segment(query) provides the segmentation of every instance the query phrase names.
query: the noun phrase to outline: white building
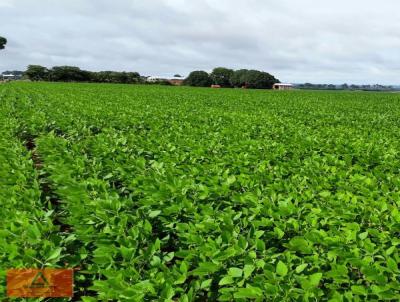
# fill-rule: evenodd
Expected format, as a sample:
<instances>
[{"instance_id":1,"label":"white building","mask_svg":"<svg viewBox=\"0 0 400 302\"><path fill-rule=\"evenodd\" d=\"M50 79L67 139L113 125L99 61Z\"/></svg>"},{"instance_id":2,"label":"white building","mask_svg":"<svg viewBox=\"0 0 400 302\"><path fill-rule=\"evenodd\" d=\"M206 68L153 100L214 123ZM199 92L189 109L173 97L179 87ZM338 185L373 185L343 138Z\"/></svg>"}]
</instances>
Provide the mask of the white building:
<instances>
[{"instance_id":1,"label":"white building","mask_svg":"<svg viewBox=\"0 0 400 302\"><path fill-rule=\"evenodd\" d=\"M173 85L178 86L182 85L184 80L184 78L182 77L169 77L155 76L151 76L146 78L146 81L150 83L164 82L168 82Z\"/></svg>"},{"instance_id":2,"label":"white building","mask_svg":"<svg viewBox=\"0 0 400 302\"><path fill-rule=\"evenodd\" d=\"M166 81L167 79L167 78L159 76L151 76L147 78L146 80L147 82L151 82L155 83L153 82Z\"/></svg>"},{"instance_id":3,"label":"white building","mask_svg":"<svg viewBox=\"0 0 400 302\"><path fill-rule=\"evenodd\" d=\"M291 84L279 83L277 83L273 85L273 89L276 90L289 90L293 89L294 86Z\"/></svg>"},{"instance_id":4,"label":"white building","mask_svg":"<svg viewBox=\"0 0 400 302\"><path fill-rule=\"evenodd\" d=\"M1 76L0 74L0 78L2 78L4 80L16 80L20 78L19 76L12 74L2 74Z\"/></svg>"}]
</instances>

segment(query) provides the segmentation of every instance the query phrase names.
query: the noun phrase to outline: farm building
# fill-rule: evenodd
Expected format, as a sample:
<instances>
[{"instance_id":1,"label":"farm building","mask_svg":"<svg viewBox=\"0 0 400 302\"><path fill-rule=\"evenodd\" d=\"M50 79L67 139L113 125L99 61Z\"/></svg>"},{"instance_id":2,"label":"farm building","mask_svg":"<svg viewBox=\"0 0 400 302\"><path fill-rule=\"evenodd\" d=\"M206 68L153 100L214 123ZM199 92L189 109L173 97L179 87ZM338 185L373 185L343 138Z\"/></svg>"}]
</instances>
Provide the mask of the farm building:
<instances>
[{"instance_id":1,"label":"farm building","mask_svg":"<svg viewBox=\"0 0 400 302\"><path fill-rule=\"evenodd\" d=\"M0 79L7 81L13 80L17 80L21 78L21 76L12 74L2 74L1 76L0 74Z\"/></svg>"},{"instance_id":2,"label":"farm building","mask_svg":"<svg viewBox=\"0 0 400 302\"><path fill-rule=\"evenodd\" d=\"M146 81L152 83L154 83L162 81L166 81L167 79L165 77L153 76L149 76L151 77L147 77Z\"/></svg>"},{"instance_id":3,"label":"farm building","mask_svg":"<svg viewBox=\"0 0 400 302\"><path fill-rule=\"evenodd\" d=\"M291 84L277 83L273 85L273 89L276 90L289 90L293 89L293 85Z\"/></svg>"},{"instance_id":4,"label":"farm building","mask_svg":"<svg viewBox=\"0 0 400 302\"><path fill-rule=\"evenodd\" d=\"M172 77L172 78L157 76L151 76L147 78L146 81L151 83L164 82L168 82L173 85L178 86L183 84L184 79L179 77Z\"/></svg>"},{"instance_id":5,"label":"farm building","mask_svg":"<svg viewBox=\"0 0 400 302\"><path fill-rule=\"evenodd\" d=\"M173 77L175 78L168 79L168 82L172 84L172 85L179 86L183 84L184 80L183 78Z\"/></svg>"}]
</instances>

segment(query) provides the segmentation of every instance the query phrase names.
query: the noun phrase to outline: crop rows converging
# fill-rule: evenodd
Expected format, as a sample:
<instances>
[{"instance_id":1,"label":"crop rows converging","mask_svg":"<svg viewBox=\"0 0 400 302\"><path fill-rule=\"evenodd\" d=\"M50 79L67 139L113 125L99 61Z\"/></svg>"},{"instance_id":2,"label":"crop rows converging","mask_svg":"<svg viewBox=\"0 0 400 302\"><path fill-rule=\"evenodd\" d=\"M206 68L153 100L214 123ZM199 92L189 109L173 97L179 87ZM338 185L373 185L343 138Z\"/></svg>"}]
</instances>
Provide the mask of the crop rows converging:
<instances>
[{"instance_id":1,"label":"crop rows converging","mask_svg":"<svg viewBox=\"0 0 400 302\"><path fill-rule=\"evenodd\" d=\"M3 281L6 268L57 267L75 268L75 301L367 301L398 300L400 296L399 246L400 242L400 95L380 93L251 91L237 89L217 90L175 87L81 84L18 83L0 85L0 275Z\"/></svg>"}]
</instances>

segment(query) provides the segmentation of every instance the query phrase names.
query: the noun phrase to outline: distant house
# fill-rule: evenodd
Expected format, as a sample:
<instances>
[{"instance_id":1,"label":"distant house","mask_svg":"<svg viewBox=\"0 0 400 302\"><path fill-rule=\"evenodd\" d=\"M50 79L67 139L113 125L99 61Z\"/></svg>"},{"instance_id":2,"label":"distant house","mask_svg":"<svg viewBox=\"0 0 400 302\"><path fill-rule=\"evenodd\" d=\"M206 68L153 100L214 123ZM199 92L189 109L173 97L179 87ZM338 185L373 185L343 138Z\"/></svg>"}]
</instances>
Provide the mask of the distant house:
<instances>
[{"instance_id":1,"label":"distant house","mask_svg":"<svg viewBox=\"0 0 400 302\"><path fill-rule=\"evenodd\" d=\"M183 78L179 77L175 77L168 79L168 82L172 84L172 85L179 86L183 84L184 80Z\"/></svg>"},{"instance_id":2,"label":"distant house","mask_svg":"<svg viewBox=\"0 0 400 302\"><path fill-rule=\"evenodd\" d=\"M6 81L17 80L21 78L21 76L20 75L8 74L4 74L0 75L0 77L1 79Z\"/></svg>"},{"instance_id":3,"label":"distant house","mask_svg":"<svg viewBox=\"0 0 400 302\"><path fill-rule=\"evenodd\" d=\"M150 76L148 77L147 77L146 81L152 83L154 83L168 80L164 77L154 76Z\"/></svg>"},{"instance_id":4,"label":"distant house","mask_svg":"<svg viewBox=\"0 0 400 302\"><path fill-rule=\"evenodd\" d=\"M164 82L168 82L173 85L178 86L183 84L184 80L183 78L179 77L173 77L171 78L159 76L149 76L151 77L147 77L146 81L150 83Z\"/></svg>"},{"instance_id":5,"label":"distant house","mask_svg":"<svg viewBox=\"0 0 400 302\"><path fill-rule=\"evenodd\" d=\"M277 83L273 85L273 89L276 90L289 90L293 89L294 86L291 84Z\"/></svg>"}]
</instances>

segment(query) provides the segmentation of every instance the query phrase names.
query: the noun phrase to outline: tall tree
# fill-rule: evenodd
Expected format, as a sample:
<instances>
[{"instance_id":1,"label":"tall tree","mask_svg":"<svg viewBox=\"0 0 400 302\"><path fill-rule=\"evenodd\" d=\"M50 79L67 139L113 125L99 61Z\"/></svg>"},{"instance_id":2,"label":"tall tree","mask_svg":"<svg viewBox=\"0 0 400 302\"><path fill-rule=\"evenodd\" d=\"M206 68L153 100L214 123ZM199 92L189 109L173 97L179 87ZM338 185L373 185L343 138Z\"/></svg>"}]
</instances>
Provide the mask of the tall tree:
<instances>
[{"instance_id":1,"label":"tall tree","mask_svg":"<svg viewBox=\"0 0 400 302\"><path fill-rule=\"evenodd\" d=\"M31 80L34 81L45 81L49 80L49 70L45 67L38 65L29 65L27 68L27 69L24 74Z\"/></svg>"},{"instance_id":2,"label":"tall tree","mask_svg":"<svg viewBox=\"0 0 400 302\"><path fill-rule=\"evenodd\" d=\"M4 49L6 44L7 44L7 39L3 37L0 36L0 49Z\"/></svg>"},{"instance_id":3,"label":"tall tree","mask_svg":"<svg viewBox=\"0 0 400 302\"><path fill-rule=\"evenodd\" d=\"M213 80L213 84L219 85L222 87L231 87L231 78L234 72L232 69L230 69L222 67L217 67L219 68L214 68L210 76L211 76L212 80Z\"/></svg>"},{"instance_id":4,"label":"tall tree","mask_svg":"<svg viewBox=\"0 0 400 302\"><path fill-rule=\"evenodd\" d=\"M241 70L236 70L232 75L230 81L231 81L231 85L235 87L241 87L246 85L246 76L248 72L248 70L246 69L239 69Z\"/></svg>"},{"instance_id":5,"label":"tall tree","mask_svg":"<svg viewBox=\"0 0 400 302\"><path fill-rule=\"evenodd\" d=\"M274 84L280 81L268 73L256 70L250 70L242 69L234 72L231 77L231 82L233 86L238 87L242 87L244 86L248 88L263 89L271 89Z\"/></svg>"},{"instance_id":6,"label":"tall tree","mask_svg":"<svg viewBox=\"0 0 400 302\"><path fill-rule=\"evenodd\" d=\"M141 79L140 78L140 74L136 72L121 72L105 71L102 71L98 72L91 72L91 81L95 82L110 83L119 83L128 84L139 83Z\"/></svg>"},{"instance_id":7,"label":"tall tree","mask_svg":"<svg viewBox=\"0 0 400 302\"><path fill-rule=\"evenodd\" d=\"M90 81L90 76L91 76L89 72L80 69L80 68L72 66L57 66L52 68L49 72L49 77L51 81L60 82L81 82Z\"/></svg>"},{"instance_id":8,"label":"tall tree","mask_svg":"<svg viewBox=\"0 0 400 302\"><path fill-rule=\"evenodd\" d=\"M207 72L203 71L194 71L189 74L189 76L185 79L184 83L185 85L199 87L208 87L212 84L212 80L210 76Z\"/></svg>"},{"instance_id":9,"label":"tall tree","mask_svg":"<svg viewBox=\"0 0 400 302\"><path fill-rule=\"evenodd\" d=\"M279 83L279 80L277 79L273 76L268 73L256 70L249 70L246 75L246 85L248 88L263 89L272 89L272 87L275 83Z\"/></svg>"}]
</instances>

